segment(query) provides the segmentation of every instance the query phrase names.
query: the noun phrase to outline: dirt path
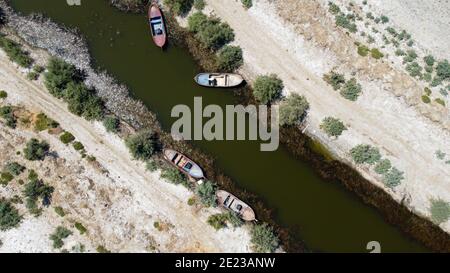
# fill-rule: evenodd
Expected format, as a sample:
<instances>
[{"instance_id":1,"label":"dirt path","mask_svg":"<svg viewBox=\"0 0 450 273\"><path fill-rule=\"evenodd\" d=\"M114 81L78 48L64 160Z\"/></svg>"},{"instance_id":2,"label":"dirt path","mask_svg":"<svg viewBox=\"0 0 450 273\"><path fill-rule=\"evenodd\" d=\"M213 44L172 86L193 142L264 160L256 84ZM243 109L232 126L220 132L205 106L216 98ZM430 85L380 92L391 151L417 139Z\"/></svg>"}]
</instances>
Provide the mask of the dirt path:
<instances>
[{"instance_id":1,"label":"dirt path","mask_svg":"<svg viewBox=\"0 0 450 273\"><path fill-rule=\"evenodd\" d=\"M438 197L450 201L450 165L436 159L435 151L439 149L449 153L450 134L438 125L423 117L399 98L375 85L365 87L364 94L354 103L343 98L322 80L321 64L328 61L326 53L323 49L315 49L302 37L294 33L265 1L254 1L254 7L248 10L244 9L239 1L217 0L207 0L208 8L230 25L236 34L235 43L243 48L245 62L242 73L252 80L259 74L275 73L280 76L285 85L286 93L295 92L306 96L312 107L307 120L308 126L307 133L320 141L343 160L349 162L349 150L357 144L366 143L380 148L382 154L391 160L396 167L405 172L405 180L394 192L384 187L379 176L365 168L356 167L362 174L374 183L383 187L398 201L407 196L410 200L409 206L419 214L428 215L429 199ZM337 140L330 140L319 128L321 120L327 116L339 117L350 128ZM440 226L450 233L450 220Z\"/></svg>"},{"instance_id":2,"label":"dirt path","mask_svg":"<svg viewBox=\"0 0 450 273\"><path fill-rule=\"evenodd\" d=\"M81 118L69 113L65 104L51 96L41 83L28 81L23 73L19 73L3 52L0 52L0 88L8 92L8 102L12 104L20 104L33 111L41 111L58 122L66 130L71 132L79 141L83 143L88 153L94 155L99 163L109 172L107 177L99 177L98 188L104 179L110 188L113 183L116 190L108 198L114 197L111 207L105 209L100 201L93 202L91 210L96 212L101 211L94 219L84 219L96 224L107 242L108 234L115 239L107 243L107 248L114 251L142 251L146 247L141 245L131 245L131 237L140 237L139 232L151 232L160 246L159 250L165 252L249 252L249 236L247 227L216 231L205 222L209 214L220 211L216 209L205 209L197 210L187 205L188 198L193 194L181 186L175 186L160 179L158 172L152 173L146 171L142 163L131 160L129 153L121 139L106 132L101 124L88 122ZM152 224L157 221L163 221L170 224L170 231L166 233L156 231ZM80 203L88 202L93 196L81 196ZM96 176L88 177L93 180L95 190ZM75 194L69 191L60 196Z\"/></svg>"}]
</instances>

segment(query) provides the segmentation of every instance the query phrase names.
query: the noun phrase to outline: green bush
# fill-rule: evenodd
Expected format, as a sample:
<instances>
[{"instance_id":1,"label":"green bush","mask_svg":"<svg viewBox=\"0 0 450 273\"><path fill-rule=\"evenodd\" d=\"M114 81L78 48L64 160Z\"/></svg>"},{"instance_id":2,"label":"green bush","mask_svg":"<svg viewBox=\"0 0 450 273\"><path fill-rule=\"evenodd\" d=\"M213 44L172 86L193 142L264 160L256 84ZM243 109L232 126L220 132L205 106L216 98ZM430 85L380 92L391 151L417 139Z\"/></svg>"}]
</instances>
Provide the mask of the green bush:
<instances>
[{"instance_id":1,"label":"green bush","mask_svg":"<svg viewBox=\"0 0 450 273\"><path fill-rule=\"evenodd\" d=\"M344 84L343 88L341 89L340 94L345 98L351 101L356 101L362 91L362 88L360 84L358 83L357 82L355 78L352 78Z\"/></svg>"},{"instance_id":2,"label":"green bush","mask_svg":"<svg viewBox=\"0 0 450 273\"><path fill-rule=\"evenodd\" d=\"M94 90L90 90L82 83L76 83L72 82L68 83L66 88L64 91L64 100L68 103L68 107L69 111L79 116L82 116L88 120L99 120L103 118L103 114L104 108L103 101L98 97L96 95Z\"/></svg>"},{"instance_id":3,"label":"green bush","mask_svg":"<svg viewBox=\"0 0 450 273\"><path fill-rule=\"evenodd\" d=\"M2 117L5 121L5 125L9 127L14 129L15 128L17 124L17 120L14 114L13 108L10 106L4 106L0 107L0 117Z\"/></svg>"},{"instance_id":4,"label":"green bush","mask_svg":"<svg viewBox=\"0 0 450 273\"><path fill-rule=\"evenodd\" d=\"M64 217L66 214L63 209L63 208L58 206L54 208L55 213L59 215L60 217Z\"/></svg>"},{"instance_id":5,"label":"green bush","mask_svg":"<svg viewBox=\"0 0 450 273\"><path fill-rule=\"evenodd\" d=\"M345 80L344 76L333 71L332 71L329 73L324 75L323 78L326 82L332 86L334 90L339 90L344 83L345 85Z\"/></svg>"},{"instance_id":6,"label":"green bush","mask_svg":"<svg viewBox=\"0 0 450 273\"><path fill-rule=\"evenodd\" d=\"M436 158L440 160L444 160L446 156L446 153L445 153L440 150L436 150L435 153Z\"/></svg>"},{"instance_id":7,"label":"green bush","mask_svg":"<svg viewBox=\"0 0 450 273\"><path fill-rule=\"evenodd\" d=\"M432 92L430 88L426 87L424 89L424 93L428 96L430 96Z\"/></svg>"},{"instance_id":8,"label":"green bush","mask_svg":"<svg viewBox=\"0 0 450 273\"><path fill-rule=\"evenodd\" d=\"M104 118L103 123L104 126L108 132L112 132L115 133L119 132L120 126L120 121L117 117L113 116L108 116Z\"/></svg>"},{"instance_id":9,"label":"green bush","mask_svg":"<svg viewBox=\"0 0 450 273\"><path fill-rule=\"evenodd\" d=\"M33 71L32 71L28 73L27 74L27 79L31 81L36 80L39 78L39 74Z\"/></svg>"},{"instance_id":10,"label":"green bush","mask_svg":"<svg viewBox=\"0 0 450 273\"><path fill-rule=\"evenodd\" d=\"M158 143L155 135L152 130L148 129L149 130L143 130L129 137L125 141L126 145L132 155L136 159L143 160L147 160L151 158L151 157L155 152L157 148Z\"/></svg>"},{"instance_id":11,"label":"green bush","mask_svg":"<svg viewBox=\"0 0 450 273\"><path fill-rule=\"evenodd\" d=\"M244 7L248 9L252 7L253 3L252 5L252 0L241 0L242 3Z\"/></svg>"},{"instance_id":12,"label":"green bush","mask_svg":"<svg viewBox=\"0 0 450 273\"><path fill-rule=\"evenodd\" d=\"M302 121L306 115L309 108L309 104L305 97L297 94L292 94L287 97L287 99L280 104L280 125L293 125L298 123Z\"/></svg>"},{"instance_id":13,"label":"green bush","mask_svg":"<svg viewBox=\"0 0 450 273\"><path fill-rule=\"evenodd\" d=\"M435 58L431 55L428 55L423 58L424 61L427 65L432 67L433 66L435 62Z\"/></svg>"},{"instance_id":14,"label":"green bush","mask_svg":"<svg viewBox=\"0 0 450 273\"><path fill-rule=\"evenodd\" d=\"M6 171L16 176L21 174L25 169L25 167L16 162L9 162L5 167L5 171Z\"/></svg>"},{"instance_id":15,"label":"green bush","mask_svg":"<svg viewBox=\"0 0 450 273\"><path fill-rule=\"evenodd\" d=\"M359 55L364 57L367 56L370 50L367 46L363 45L359 45L357 49L357 51Z\"/></svg>"},{"instance_id":16,"label":"green bush","mask_svg":"<svg viewBox=\"0 0 450 273\"><path fill-rule=\"evenodd\" d=\"M424 95L423 94L421 98L423 102L427 104L431 102L431 99L428 97L430 96Z\"/></svg>"},{"instance_id":17,"label":"green bush","mask_svg":"<svg viewBox=\"0 0 450 273\"><path fill-rule=\"evenodd\" d=\"M157 170L158 169L158 165L157 162L152 159L148 159L150 160L147 160L146 165L146 169L151 172L153 172Z\"/></svg>"},{"instance_id":18,"label":"green bush","mask_svg":"<svg viewBox=\"0 0 450 273\"><path fill-rule=\"evenodd\" d=\"M251 239L252 247L255 252L263 253L270 252L274 252L278 248L279 244L279 240L273 231L272 227L265 223L257 225L254 225L251 231Z\"/></svg>"},{"instance_id":19,"label":"green bush","mask_svg":"<svg viewBox=\"0 0 450 273\"><path fill-rule=\"evenodd\" d=\"M228 46L228 45L223 47L223 48L219 50L217 59L218 61L218 67L223 70L231 72L235 70L240 67L243 63L243 59L242 50L240 47L236 46Z\"/></svg>"},{"instance_id":20,"label":"green bush","mask_svg":"<svg viewBox=\"0 0 450 273\"><path fill-rule=\"evenodd\" d=\"M234 40L234 36L235 36L233 31L227 23L221 23L219 19L208 19L205 23L201 25L201 29L194 36L206 47L214 51L219 49L226 44Z\"/></svg>"},{"instance_id":21,"label":"green bush","mask_svg":"<svg viewBox=\"0 0 450 273\"><path fill-rule=\"evenodd\" d=\"M0 185L7 186L9 182L13 180L13 178L14 178L12 174L8 172L2 172L0 175Z\"/></svg>"},{"instance_id":22,"label":"green bush","mask_svg":"<svg viewBox=\"0 0 450 273\"><path fill-rule=\"evenodd\" d=\"M440 61L437 65L436 69L436 73L439 78L443 80L450 80L450 64L447 59L443 61Z\"/></svg>"},{"instance_id":23,"label":"green bush","mask_svg":"<svg viewBox=\"0 0 450 273\"><path fill-rule=\"evenodd\" d=\"M64 133L60 135L60 139L62 143L67 144L68 144L74 141L75 139L75 137L69 132L65 131Z\"/></svg>"},{"instance_id":24,"label":"green bush","mask_svg":"<svg viewBox=\"0 0 450 273\"><path fill-rule=\"evenodd\" d=\"M435 101L437 103L443 106L445 106L446 105L444 100L440 98L436 98Z\"/></svg>"},{"instance_id":25,"label":"green bush","mask_svg":"<svg viewBox=\"0 0 450 273\"><path fill-rule=\"evenodd\" d=\"M73 234L72 233L72 232L66 228L61 226L58 226L55 231L55 232L50 235L50 240L54 241L53 242L53 246L56 250L57 249L61 248L64 244L63 240Z\"/></svg>"},{"instance_id":26,"label":"green bush","mask_svg":"<svg viewBox=\"0 0 450 273\"><path fill-rule=\"evenodd\" d=\"M37 174L32 170L31 170L28 177L29 181L24 187L24 194L26 198L26 206L30 213L36 216L40 215L41 211L37 205L37 201L41 198L45 200L50 200L53 193L54 189L53 187L46 184L38 178Z\"/></svg>"},{"instance_id":27,"label":"green bush","mask_svg":"<svg viewBox=\"0 0 450 273\"><path fill-rule=\"evenodd\" d=\"M405 56L406 54L403 50L399 49L398 48L395 52L395 55L398 56Z\"/></svg>"},{"instance_id":28,"label":"green bush","mask_svg":"<svg viewBox=\"0 0 450 273\"><path fill-rule=\"evenodd\" d=\"M386 16L382 15L380 18L382 23L384 24L389 22L389 18Z\"/></svg>"},{"instance_id":29,"label":"green bush","mask_svg":"<svg viewBox=\"0 0 450 273\"><path fill-rule=\"evenodd\" d=\"M324 118L320 126L321 129L324 130L327 135L331 137L332 136L337 137L341 135L343 131L347 129L343 122L336 118L331 117L327 117L325 118Z\"/></svg>"},{"instance_id":30,"label":"green bush","mask_svg":"<svg viewBox=\"0 0 450 273\"><path fill-rule=\"evenodd\" d=\"M10 60L14 62L23 67L27 68L31 66L33 62L33 60L26 51L23 50L21 45L9 39L4 37L0 37L0 46L6 53Z\"/></svg>"},{"instance_id":31,"label":"green bush","mask_svg":"<svg viewBox=\"0 0 450 273\"><path fill-rule=\"evenodd\" d=\"M389 171L392 166L390 160L386 159L382 159L376 164L374 169L376 173L381 174L385 174Z\"/></svg>"},{"instance_id":32,"label":"green bush","mask_svg":"<svg viewBox=\"0 0 450 273\"><path fill-rule=\"evenodd\" d=\"M348 19L348 17L343 14L339 14L335 16L335 22L337 26L342 27L349 30L350 32L355 33L357 32L357 27L355 23Z\"/></svg>"},{"instance_id":33,"label":"green bush","mask_svg":"<svg viewBox=\"0 0 450 273\"><path fill-rule=\"evenodd\" d=\"M215 192L216 192L216 186L213 182L209 181L204 181L203 183L199 185L196 189L196 193L199 197L202 204L208 207L213 206L211 207L215 207L217 204L216 205L217 200Z\"/></svg>"},{"instance_id":34,"label":"green bush","mask_svg":"<svg viewBox=\"0 0 450 273\"><path fill-rule=\"evenodd\" d=\"M377 162L381 159L381 155L378 149L369 145L364 144L360 144L351 149L350 152L353 159L356 164L362 164L366 163L371 165L376 163Z\"/></svg>"},{"instance_id":35,"label":"green bush","mask_svg":"<svg viewBox=\"0 0 450 273\"><path fill-rule=\"evenodd\" d=\"M239 227L243 225L244 223L242 219L235 212L229 211L227 214L227 219L230 224L234 227Z\"/></svg>"},{"instance_id":36,"label":"green bush","mask_svg":"<svg viewBox=\"0 0 450 273\"><path fill-rule=\"evenodd\" d=\"M206 4L205 4L204 0L194 0L194 8L195 8L200 11L201 10L203 10Z\"/></svg>"},{"instance_id":37,"label":"green bush","mask_svg":"<svg viewBox=\"0 0 450 273\"><path fill-rule=\"evenodd\" d=\"M173 168L174 167L170 167L168 168L164 168L161 173L161 178L165 179L175 184L182 184L187 185L187 183L186 176L177 169Z\"/></svg>"},{"instance_id":38,"label":"green bush","mask_svg":"<svg viewBox=\"0 0 450 273\"><path fill-rule=\"evenodd\" d=\"M384 54L380 52L377 48L372 48L371 51L371 56L376 59L379 59L384 57Z\"/></svg>"},{"instance_id":39,"label":"green bush","mask_svg":"<svg viewBox=\"0 0 450 273\"><path fill-rule=\"evenodd\" d=\"M164 3L168 6L169 6L172 11L177 15L184 15L188 13L191 9L194 3L194 0L165 0Z\"/></svg>"},{"instance_id":40,"label":"green bush","mask_svg":"<svg viewBox=\"0 0 450 273\"><path fill-rule=\"evenodd\" d=\"M75 150L79 151L84 149L84 146L81 142L77 141L73 143L73 146Z\"/></svg>"},{"instance_id":41,"label":"green bush","mask_svg":"<svg viewBox=\"0 0 450 273\"><path fill-rule=\"evenodd\" d=\"M384 174L383 178L383 182L387 187L392 188L393 188L399 185L404 178L404 173L398 170L397 168L393 167L390 171Z\"/></svg>"},{"instance_id":42,"label":"green bush","mask_svg":"<svg viewBox=\"0 0 450 273\"><path fill-rule=\"evenodd\" d=\"M282 90L284 87L282 80L278 78L274 73L269 75L258 76L255 81L253 86L255 98L260 102L264 104L268 104L279 98L280 98Z\"/></svg>"},{"instance_id":43,"label":"green bush","mask_svg":"<svg viewBox=\"0 0 450 273\"><path fill-rule=\"evenodd\" d=\"M219 213L221 214L217 214L211 215L209 216L207 222L209 224L217 230L227 227L227 223L226 225L227 219L227 214L223 213Z\"/></svg>"},{"instance_id":44,"label":"green bush","mask_svg":"<svg viewBox=\"0 0 450 273\"><path fill-rule=\"evenodd\" d=\"M6 96L8 95L6 91L2 90L0 90L0 99L4 99L8 97Z\"/></svg>"},{"instance_id":45,"label":"green bush","mask_svg":"<svg viewBox=\"0 0 450 273\"><path fill-rule=\"evenodd\" d=\"M341 11L339 7L339 6L334 3L330 1L329 3L328 1L329 8L329 12L335 15L340 13Z\"/></svg>"},{"instance_id":46,"label":"green bush","mask_svg":"<svg viewBox=\"0 0 450 273\"><path fill-rule=\"evenodd\" d=\"M81 80L81 73L72 65L65 62L61 59L57 58L51 58L47 66L48 71L45 75L45 84L51 94L56 97L59 98L63 97L63 93L66 88L67 84L71 82L77 82Z\"/></svg>"},{"instance_id":47,"label":"green bush","mask_svg":"<svg viewBox=\"0 0 450 273\"><path fill-rule=\"evenodd\" d=\"M35 124L34 126L35 130L39 131L43 131L50 128L55 128L59 126L59 124L55 121L49 118L43 113L39 113L36 118Z\"/></svg>"},{"instance_id":48,"label":"green bush","mask_svg":"<svg viewBox=\"0 0 450 273\"><path fill-rule=\"evenodd\" d=\"M188 30L191 32L196 33L203 29L203 27L208 21L208 17L204 14L201 12L194 12L188 19Z\"/></svg>"},{"instance_id":49,"label":"green bush","mask_svg":"<svg viewBox=\"0 0 450 273\"><path fill-rule=\"evenodd\" d=\"M196 202L195 198L191 197L193 198L189 198L187 202L187 203L189 206L193 206Z\"/></svg>"},{"instance_id":50,"label":"green bush","mask_svg":"<svg viewBox=\"0 0 450 273\"><path fill-rule=\"evenodd\" d=\"M100 245L98 247L97 245L96 251L99 253L110 253L112 252L104 247L105 246Z\"/></svg>"},{"instance_id":51,"label":"green bush","mask_svg":"<svg viewBox=\"0 0 450 273\"><path fill-rule=\"evenodd\" d=\"M423 68L416 62L411 62L413 63L409 63L406 67L406 71L409 72L410 76L414 77L421 76L422 74L422 70Z\"/></svg>"},{"instance_id":52,"label":"green bush","mask_svg":"<svg viewBox=\"0 0 450 273\"><path fill-rule=\"evenodd\" d=\"M34 161L39 160L43 160L49 149L50 148L48 143L44 141L39 142L36 138L32 138L26 145L25 149L23 150L24 154L24 157L28 160Z\"/></svg>"},{"instance_id":53,"label":"green bush","mask_svg":"<svg viewBox=\"0 0 450 273\"><path fill-rule=\"evenodd\" d=\"M5 231L18 226L22 219L22 217L19 213L17 209L8 201L4 199L0 199L0 229L1 231Z\"/></svg>"},{"instance_id":54,"label":"green bush","mask_svg":"<svg viewBox=\"0 0 450 273\"><path fill-rule=\"evenodd\" d=\"M79 231L81 235L85 234L87 231L87 230L81 223L77 222L76 222L74 226L75 226L75 228Z\"/></svg>"},{"instance_id":55,"label":"green bush","mask_svg":"<svg viewBox=\"0 0 450 273\"><path fill-rule=\"evenodd\" d=\"M441 199L432 199L431 202L430 210L431 214L431 218L434 223L438 225L447 221L450 217L450 203L447 202Z\"/></svg>"}]
</instances>

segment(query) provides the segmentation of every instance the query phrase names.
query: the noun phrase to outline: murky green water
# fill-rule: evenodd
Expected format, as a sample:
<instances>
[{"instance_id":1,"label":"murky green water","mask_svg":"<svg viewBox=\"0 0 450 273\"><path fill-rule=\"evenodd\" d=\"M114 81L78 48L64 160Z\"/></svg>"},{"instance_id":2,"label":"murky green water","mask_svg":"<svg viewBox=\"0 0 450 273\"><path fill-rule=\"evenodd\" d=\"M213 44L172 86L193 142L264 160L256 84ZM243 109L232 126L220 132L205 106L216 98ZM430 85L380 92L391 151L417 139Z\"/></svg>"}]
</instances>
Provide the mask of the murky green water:
<instances>
[{"instance_id":1,"label":"murky green water","mask_svg":"<svg viewBox=\"0 0 450 273\"><path fill-rule=\"evenodd\" d=\"M375 209L365 205L353 195L335 183L321 180L308 165L295 159L281 146L276 152L259 152L259 143L244 141L217 141L213 142L199 141L194 143L216 158L220 167L242 187L261 196L269 207L274 207L279 223L290 226L294 232L302 238L311 249L329 252L366 252L366 244L370 241L379 241L383 252L409 252L426 251L423 247L405 237L400 231L385 222ZM234 104L237 100L230 91L203 89L194 84L193 77L198 72L195 63L185 49L171 46L165 53L152 44L145 16L122 13L109 6L105 0L81 0L82 5L78 7L67 5L65 0L12 0L13 7L24 13L40 12L59 22L71 27L77 27L87 38L91 52L97 65L107 70L130 87L134 95L143 101L152 111L156 112L164 128L170 128L173 120L170 116L171 108L177 104L193 105L193 96L203 96L203 104Z\"/></svg>"}]
</instances>

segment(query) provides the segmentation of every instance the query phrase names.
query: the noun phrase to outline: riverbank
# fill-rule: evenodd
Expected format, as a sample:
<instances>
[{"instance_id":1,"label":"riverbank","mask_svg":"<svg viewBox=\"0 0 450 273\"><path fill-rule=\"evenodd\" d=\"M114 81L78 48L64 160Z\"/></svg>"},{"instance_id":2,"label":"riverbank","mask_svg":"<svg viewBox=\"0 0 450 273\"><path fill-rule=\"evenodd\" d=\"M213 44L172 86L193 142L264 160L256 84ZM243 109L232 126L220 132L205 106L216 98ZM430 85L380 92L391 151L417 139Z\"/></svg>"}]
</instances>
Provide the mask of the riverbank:
<instances>
[{"instance_id":1,"label":"riverbank","mask_svg":"<svg viewBox=\"0 0 450 273\"><path fill-rule=\"evenodd\" d=\"M353 113L357 111L365 112L348 103L339 107L329 105L324 108L326 100L322 95L311 100L320 104L315 108L313 104L307 123L308 127L306 131L309 136L324 145L335 157L340 159L343 163L338 162L326 163L325 159L318 160L316 154L306 147L307 141L295 141L303 135L295 132L296 128L284 130L284 141L296 154L313 162L319 172L329 179L337 178L349 189L357 193L366 202L380 209L388 221L395 224L407 233L435 250L446 251L450 249L448 230L448 221L443 223L439 227L430 221L429 206L429 199L440 197L447 201L448 187L444 180L439 181L438 175L449 171L443 163L431 170L427 160L435 160L434 153L427 148L419 152L415 144L412 150L398 150L390 146L397 137L387 133L383 135L373 131L386 126L386 119L383 119L384 126L377 125L371 114L370 121L374 124L373 129L367 127L367 120L362 119L365 132L357 134L353 131L362 130L354 123L358 120ZM239 2L226 4L221 1L207 1L206 13L214 14L229 24L236 32L236 43L243 48L245 63L240 72L250 79L254 79L258 74L276 72L286 84L288 91L306 94L322 88L329 89L323 85L320 71L321 65L310 61L303 73L308 76L303 81L290 73L299 69L303 65L291 56L296 56L286 44L298 44L299 39L305 46L295 50L318 54L310 57L319 58L322 50L306 44L304 38L298 38L288 23L284 21L287 26L278 25L277 39L263 33L271 27L263 26L270 14L272 23L274 8L263 1L256 3L256 7L246 11ZM356 140L366 143L373 142L377 148L381 146L394 163L408 166L406 173L408 182L405 188L393 190L385 187L377 174L367 168L354 165L349 157L348 152ZM410 128L415 133L401 134L408 140L403 140L400 147L404 147L405 143L416 143L420 141L427 141L430 128L434 131L433 137L448 138L448 134L439 127L414 113L410 106L398 102L396 98L388 95L382 98L384 102L388 101L390 105L395 105L395 112L399 106L415 118L418 123ZM336 108L340 110L347 109L351 115L351 131L337 141L332 141L319 130L320 117ZM209 55L198 51L194 42L187 40L188 45L196 59L211 59ZM370 99L364 101L364 108L379 108L372 113L380 114L380 108ZM393 121L397 129L408 123L400 118ZM279 42L285 33L289 33L287 38L291 43ZM436 188L431 188L426 185L431 178ZM448 142L441 138L436 149ZM186 19L179 17L179 24L186 25ZM330 95L332 104L341 99ZM418 138L418 128L428 128L420 132L423 136ZM290 60L294 59L291 67L287 66ZM339 118L346 115L343 113L338 113ZM408 157L407 165L402 159ZM367 134L378 137L367 138ZM428 179L422 180L422 174ZM329 58L333 58L328 51ZM388 112L383 114L392 116ZM333 173L332 169L339 170ZM288 68L283 71L283 66ZM319 113L315 112L319 107ZM391 133L396 132L392 128ZM281 48L276 47L279 43ZM423 157L427 158L424 162Z\"/></svg>"}]
</instances>

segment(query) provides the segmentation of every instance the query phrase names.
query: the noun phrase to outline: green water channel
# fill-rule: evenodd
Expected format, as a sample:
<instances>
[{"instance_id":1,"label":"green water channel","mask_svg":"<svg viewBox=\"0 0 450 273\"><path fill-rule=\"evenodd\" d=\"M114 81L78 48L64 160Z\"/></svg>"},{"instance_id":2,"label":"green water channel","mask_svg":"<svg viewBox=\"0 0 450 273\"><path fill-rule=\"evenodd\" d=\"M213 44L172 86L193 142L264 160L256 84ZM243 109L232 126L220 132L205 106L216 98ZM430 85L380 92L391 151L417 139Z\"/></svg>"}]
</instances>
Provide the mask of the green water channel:
<instances>
[{"instance_id":1,"label":"green water channel","mask_svg":"<svg viewBox=\"0 0 450 273\"><path fill-rule=\"evenodd\" d=\"M298 236L313 250L329 252L367 252L366 245L369 241L379 241L384 252L416 252L427 251L419 244L409 239L396 228L388 224L375 209L366 205L353 194L344 189L336 181L326 181L320 178L309 165L294 158L281 146L276 152L260 152L259 143L250 141L195 141L194 144L217 159L218 166L241 187L256 194L262 198L268 207L275 209L276 221L290 228L291 232ZM174 121L170 116L171 108L178 104L193 105L193 96L201 96L204 104L217 104L223 106L227 104L236 104L238 100L232 91L205 89L197 86L193 80L194 75L199 72L196 64L186 49L172 46L163 52L151 43L146 16L123 13L110 6L105 0L81 0L81 6L70 6L63 0L11 0L12 4L15 9L25 14L36 12L42 13L59 23L78 28L88 41L90 51L95 61L95 65L107 70L119 80L129 86L134 96L144 102L158 117L164 128L168 130Z\"/></svg>"}]
</instances>

